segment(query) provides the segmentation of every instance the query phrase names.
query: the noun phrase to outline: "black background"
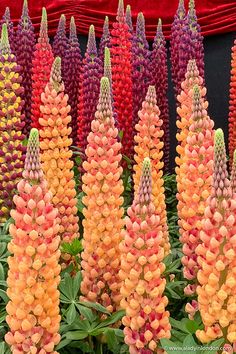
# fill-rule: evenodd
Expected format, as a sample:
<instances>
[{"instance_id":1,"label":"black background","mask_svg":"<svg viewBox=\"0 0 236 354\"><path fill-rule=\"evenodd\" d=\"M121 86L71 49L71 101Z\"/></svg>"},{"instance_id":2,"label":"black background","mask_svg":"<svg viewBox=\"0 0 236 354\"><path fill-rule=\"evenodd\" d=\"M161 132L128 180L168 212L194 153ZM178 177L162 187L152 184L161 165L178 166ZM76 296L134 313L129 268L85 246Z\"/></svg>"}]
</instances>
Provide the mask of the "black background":
<instances>
[{"instance_id":1,"label":"black background","mask_svg":"<svg viewBox=\"0 0 236 354\"><path fill-rule=\"evenodd\" d=\"M208 113L215 123L215 128L222 128L225 133L226 144L227 144L228 132L228 120L229 98L229 89L231 60L231 50L234 40L236 37L236 32L232 32L227 34L205 37L204 39L205 61L205 77L207 92L207 99L209 103ZM175 139L176 131L176 108L173 90L173 86L171 80L170 66L169 49L169 44L167 41L168 53L168 70L169 68L168 79L169 83L168 94L170 117L170 172L174 172L176 151L176 137ZM85 52L87 43L87 36L79 36L79 38L82 54Z\"/></svg>"}]
</instances>

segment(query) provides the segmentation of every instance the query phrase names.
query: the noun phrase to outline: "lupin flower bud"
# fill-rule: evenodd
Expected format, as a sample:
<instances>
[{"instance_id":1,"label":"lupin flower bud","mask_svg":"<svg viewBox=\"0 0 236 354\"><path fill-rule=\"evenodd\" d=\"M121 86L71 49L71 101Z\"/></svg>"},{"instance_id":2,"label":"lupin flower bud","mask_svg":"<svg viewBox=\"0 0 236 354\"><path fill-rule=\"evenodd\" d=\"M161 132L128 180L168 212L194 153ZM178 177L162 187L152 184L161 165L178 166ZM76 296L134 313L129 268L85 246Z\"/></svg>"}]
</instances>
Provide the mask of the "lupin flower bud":
<instances>
[{"instance_id":1,"label":"lupin flower bud","mask_svg":"<svg viewBox=\"0 0 236 354\"><path fill-rule=\"evenodd\" d=\"M159 19L157 29L156 35L154 39L150 60L151 60L150 67L150 84L155 86L157 95L157 105L160 110L160 118L163 122L163 127L164 133L163 137L164 147L164 168L166 172L168 172L169 162L170 139L169 134L169 112L167 95L168 85L167 55L167 51L165 38L162 31L162 24L161 19Z\"/></svg>"},{"instance_id":2,"label":"lupin flower bud","mask_svg":"<svg viewBox=\"0 0 236 354\"><path fill-rule=\"evenodd\" d=\"M39 128L39 119L41 116L40 108L41 102L41 95L44 90L46 85L48 82L50 77L51 67L54 59L51 46L49 42L47 26L47 13L45 8L42 8L42 15L40 32L37 44L35 46L35 51L33 56L32 79L32 102L31 107L32 127Z\"/></svg>"},{"instance_id":3,"label":"lupin flower bud","mask_svg":"<svg viewBox=\"0 0 236 354\"><path fill-rule=\"evenodd\" d=\"M120 299L120 281L118 275L118 270L120 266L120 256L119 245L121 241L121 230L124 224L123 217L124 211L122 207L123 201L122 195L123 191L123 185L121 177L122 169L119 165L122 157L120 152L121 144L118 140L118 130L115 126L115 122L112 113L112 109L109 82L108 78L104 77L101 80L100 95L96 113L91 125L91 131L88 137L88 144L85 152L87 158L83 165L85 172L82 178L83 184L83 190L85 194L83 198L84 207L83 212L85 219L83 220L84 234L82 242L83 247L81 267L83 279L81 285L81 291L86 300L99 303L106 307L108 311L113 312L119 307Z\"/></svg>"},{"instance_id":4,"label":"lupin flower bud","mask_svg":"<svg viewBox=\"0 0 236 354\"><path fill-rule=\"evenodd\" d=\"M65 58L65 55L69 45L67 36L66 35L66 18L64 14L62 14L59 21L57 31L55 36L54 39L52 47L54 58L59 57L61 58L62 64L62 78L64 82L65 78L65 77L67 69L64 62Z\"/></svg>"},{"instance_id":5,"label":"lupin flower bud","mask_svg":"<svg viewBox=\"0 0 236 354\"><path fill-rule=\"evenodd\" d=\"M232 167L234 150L236 149L236 39L232 48L231 59L231 71L230 88L229 97L230 95L229 104L229 119L228 117L229 125L229 140L228 144L230 161L230 167Z\"/></svg>"},{"instance_id":6,"label":"lupin flower bud","mask_svg":"<svg viewBox=\"0 0 236 354\"><path fill-rule=\"evenodd\" d=\"M169 312L165 310L168 303L167 297L163 295L165 287L166 281L162 275L165 269L163 261L164 257L164 250L162 246L162 240L163 236L160 218L155 212L155 207L152 201L152 181L151 164L150 160L147 156L143 162L142 175L139 184L139 188L132 205L128 210L128 216L126 219L126 229L122 231L123 240L120 245L121 257L121 264L119 275L122 281L121 290L122 299L120 305L127 312L122 321L124 327L125 343L129 346L129 350L131 354L143 353L148 354L156 353L158 341L162 338L170 338L170 333Z\"/></svg>"},{"instance_id":7,"label":"lupin flower bud","mask_svg":"<svg viewBox=\"0 0 236 354\"><path fill-rule=\"evenodd\" d=\"M235 261L236 249L236 196L232 189L228 178L227 165L223 131L218 128L215 134L214 159L214 168L212 188L212 192L209 198L202 223L202 230L200 234L201 244L196 248L197 260L200 268L197 275L198 280L200 285L197 287L198 301L198 305L204 326L204 330L197 330L196 335L202 343L207 343L217 338L223 338L222 347L224 343L232 344L236 342L236 322L235 318L236 312L236 282L235 277L236 265Z\"/></svg>"},{"instance_id":8,"label":"lupin flower bud","mask_svg":"<svg viewBox=\"0 0 236 354\"><path fill-rule=\"evenodd\" d=\"M11 212L14 223L10 225L10 234L12 238L8 246L11 255L8 259L9 268L7 282L8 287L7 294L10 300L6 307L7 314L6 321L11 329L5 336L5 340L14 354L28 353L57 354L54 347L60 342L59 327L60 323L59 306L59 292L57 288L60 281L60 266L58 262L60 255L59 244L61 239L58 235L59 227L57 223L57 211L51 203L51 195L48 191L39 160L39 142L37 129L32 129L29 138L23 178L17 185L18 193L14 198L15 208Z\"/></svg>"},{"instance_id":9,"label":"lupin flower bud","mask_svg":"<svg viewBox=\"0 0 236 354\"><path fill-rule=\"evenodd\" d=\"M111 99L113 103L112 90L112 70L111 65L110 52L109 48L105 47L104 65L104 77L107 77L109 80L110 87Z\"/></svg>"},{"instance_id":10,"label":"lupin flower bud","mask_svg":"<svg viewBox=\"0 0 236 354\"><path fill-rule=\"evenodd\" d=\"M174 20L171 27L170 49L171 59L171 73L175 91L176 97L178 93L179 94L181 82L179 82L178 73L180 69L180 51L181 41L187 39L185 38L186 37L182 38L184 35L184 27L186 23L186 13L184 5L184 0L179 0L179 3L177 11L174 17Z\"/></svg>"},{"instance_id":11,"label":"lupin flower bud","mask_svg":"<svg viewBox=\"0 0 236 354\"><path fill-rule=\"evenodd\" d=\"M22 85L24 88L24 92L22 95L22 99L24 100L24 104L22 112L24 114L24 118L25 124L23 130L24 134L28 137L30 131L31 123L31 105L32 83L32 62L36 39L35 40L34 28L28 12L28 5L27 0L24 0L22 15L18 25L16 36L16 44L17 42L16 51L16 59L19 66L20 64L20 71L22 78Z\"/></svg>"},{"instance_id":12,"label":"lupin flower bud","mask_svg":"<svg viewBox=\"0 0 236 354\"><path fill-rule=\"evenodd\" d=\"M43 163L42 167L47 181L49 189L53 196L52 201L53 205L58 209L58 217L60 226L59 233L63 241L68 242L78 236L78 229L77 204L74 176L73 169L73 161L71 160L72 152L70 148L72 141L69 137L72 129L67 125L71 122L70 109L68 102L68 95L64 93L64 85L61 76L61 60L58 56L53 63L50 79L44 91L41 96L42 104L40 108L42 118L39 119L40 129L39 133L41 138L40 147L42 152L41 157Z\"/></svg>"},{"instance_id":13,"label":"lupin flower bud","mask_svg":"<svg viewBox=\"0 0 236 354\"><path fill-rule=\"evenodd\" d=\"M152 175L153 187L152 189L153 203L155 207L155 215L160 215L160 225L162 226L163 238L162 244L166 256L170 250L167 222L166 206L165 203L163 172L163 163L162 159L163 155L163 144L162 140L163 134L162 125L162 121L159 117L160 113L159 109L156 104L156 92L154 86L149 86L145 100L142 104L142 108L138 113L140 119L136 127L137 134L135 135L134 140L136 144L134 148L135 152L134 159L136 163L134 166L134 174L133 178L134 182L134 188L135 194L137 194L140 182L142 171L142 163L145 157L149 157L152 164Z\"/></svg>"},{"instance_id":14,"label":"lupin flower bud","mask_svg":"<svg viewBox=\"0 0 236 354\"><path fill-rule=\"evenodd\" d=\"M123 0L119 0L117 15L117 21L113 23L113 28L111 32L112 36L111 42L112 44L111 51L112 65L113 87L114 109L117 119L119 130L123 132L122 143L122 153L130 158L133 153L133 137L132 114L133 105L132 100L132 67L131 36L128 25L126 24L124 10Z\"/></svg>"},{"instance_id":15,"label":"lupin flower bud","mask_svg":"<svg viewBox=\"0 0 236 354\"><path fill-rule=\"evenodd\" d=\"M133 37L132 48L132 80L133 84L132 88L133 92L133 127L135 127L135 124L139 122L138 113L141 107L146 95L149 83L150 67L149 69L150 62L150 58L149 45L146 39L145 30L145 19L143 13L139 13L137 19L136 28L136 32Z\"/></svg>"},{"instance_id":16,"label":"lupin flower bud","mask_svg":"<svg viewBox=\"0 0 236 354\"><path fill-rule=\"evenodd\" d=\"M236 193L236 150L234 151L233 160L231 172L231 176L230 180L231 182L231 186L233 193Z\"/></svg>"},{"instance_id":17,"label":"lupin flower bud","mask_svg":"<svg viewBox=\"0 0 236 354\"><path fill-rule=\"evenodd\" d=\"M104 57L105 47L110 48L111 44L111 38L109 28L109 19L107 15L105 18L103 29L103 33L102 36L100 40L99 47L99 57L102 63L104 62Z\"/></svg>"},{"instance_id":18,"label":"lupin flower bud","mask_svg":"<svg viewBox=\"0 0 236 354\"><path fill-rule=\"evenodd\" d=\"M22 143L24 136L22 132L24 125L23 121L24 117L21 113L23 104L21 97L23 90L21 86L21 78L19 74L20 69L16 62L16 58L11 52L8 38L7 25L3 23L0 44L0 224L4 223L9 216L10 211L13 205L13 197L15 193L17 184L22 175L25 149Z\"/></svg>"},{"instance_id":19,"label":"lupin flower bud","mask_svg":"<svg viewBox=\"0 0 236 354\"><path fill-rule=\"evenodd\" d=\"M83 62L82 67L81 82L78 112L78 134L79 146L83 154L84 153L87 145L87 137L91 130L91 123L94 118L98 101L99 95L99 89L100 81L102 74L103 70L103 66L101 61L97 54L94 25L90 25L89 34L87 48Z\"/></svg>"},{"instance_id":20,"label":"lupin flower bud","mask_svg":"<svg viewBox=\"0 0 236 354\"><path fill-rule=\"evenodd\" d=\"M133 26L132 19L131 6L129 5L127 5L126 10L126 15L125 13L126 20L127 26L128 24L130 34L133 35Z\"/></svg>"},{"instance_id":21,"label":"lupin flower bud","mask_svg":"<svg viewBox=\"0 0 236 354\"><path fill-rule=\"evenodd\" d=\"M69 98L68 102L71 107L71 121L69 125L72 129L71 136L70 136L73 140L73 145L77 147L78 140L77 133L78 127L77 122L78 124L77 115L77 109L80 97L79 96L79 88L81 84L80 79L81 79L82 63L82 59L80 47L77 35L75 22L74 17L71 17L70 28L70 34L68 47L65 53L64 62L64 66L66 69L64 73L65 91L68 94Z\"/></svg>"},{"instance_id":22,"label":"lupin flower bud","mask_svg":"<svg viewBox=\"0 0 236 354\"><path fill-rule=\"evenodd\" d=\"M9 42L11 50L11 53L15 55L16 43L15 33L13 23L11 20L10 15L10 11L9 7L6 7L5 12L2 18L0 25L0 29L2 30L2 27L4 23L7 25L8 34Z\"/></svg>"},{"instance_id":23,"label":"lupin flower bud","mask_svg":"<svg viewBox=\"0 0 236 354\"><path fill-rule=\"evenodd\" d=\"M179 170L181 178L181 190L179 189L177 194L178 204L177 208L178 212L180 230L180 240L183 245L183 256L182 260L184 277L190 282L185 289L186 294L194 295L197 283L197 272L199 267L197 261L196 248L200 242L200 234L202 227L201 221L202 221L207 204L207 200L211 192L213 168L213 154L214 150L213 131L214 122L209 117L204 107L204 102L201 96L199 85L195 85L193 89L193 102L191 122L186 141L185 152L184 158ZM193 311L191 310L191 316Z\"/></svg>"}]
</instances>

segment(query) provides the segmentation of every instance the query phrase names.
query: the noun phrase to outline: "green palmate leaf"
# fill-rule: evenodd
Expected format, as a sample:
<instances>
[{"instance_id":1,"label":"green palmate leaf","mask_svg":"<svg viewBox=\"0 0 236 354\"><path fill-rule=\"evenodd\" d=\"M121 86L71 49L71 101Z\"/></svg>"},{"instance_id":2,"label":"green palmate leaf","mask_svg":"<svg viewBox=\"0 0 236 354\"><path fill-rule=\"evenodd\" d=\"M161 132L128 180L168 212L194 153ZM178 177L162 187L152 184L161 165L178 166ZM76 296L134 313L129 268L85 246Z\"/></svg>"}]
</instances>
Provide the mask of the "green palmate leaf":
<instances>
[{"instance_id":1,"label":"green palmate leaf","mask_svg":"<svg viewBox=\"0 0 236 354\"><path fill-rule=\"evenodd\" d=\"M81 353L94 353L94 349L90 347L89 343L84 341L74 341L70 344L70 348L74 348L79 349L83 352ZM77 350L76 353L78 352Z\"/></svg>"},{"instance_id":2,"label":"green palmate leaf","mask_svg":"<svg viewBox=\"0 0 236 354\"><path fill-rule=\"evenodd\" d=\"M108 326L117 322L122 319L125 315L125 311L123 310L119 310L121 311L118 311L114 313L109 317L105 320L100 323L96 328L96 329Z\"/></svg>"},{"instance_id":3,"label":"green palmate leaf","mask_svg":"<svg viewBox=\"0 0 236 354\"><path fill-rule=\"evenodd\" d=\"M70 339L62 339L58 345L56 346L56 350L59 350L65 347L72 342L71 341Z\"/></svg>"},{"instance_id":4,"label":"green palmate leaf","mask_svg":"<svg viewBox=\"0 0 236 354\"><path fill-rule=\"evenodd\" d=\"M0 281L6 280L4 279L6 278L4 269L2 263L0 263ZM1 286L1 282L0 284Z\"/></svg>"},{"instance_id":5,"label":"green palmate leaf","mask_svg":"<svg viewBox=\"0 0 236 354\"><path fill-rule=\"evenodd\" d=\"M72 331L74 332L69 332L66 334L66 338L72 340L80 340L85 338L88 337L89 333L88 335L88 332L84 331Z\"/></svg>"},{"instance_id":6,"label":"green palmate leaf","mask_svg":"<svg viewBox=\"0 0 236 354\"><path fill-rule=\"evenodd\" d=\"M106 337L108 348L113 352L111 353L117 354L115 353L119 354L119 342L116 335L114 330L110 328L107 328L104 332L104 334Z\"/></svg>"},{"instance_id":7,"label":"green palmate leaf","mask_svg":"<svg viewBox=\"0 0 236 354\"><path fill-rule=\"evenodd\" d=\"M65 274L64 278L61 282L59 288L62 296L59 298L61 298L61 302L68 303L69 300L72 304L73 303L75 302L79 292L81 280L82 280L81 272L78 272L75 277L73 277L68 273Z\"/></svg>"},{"instance_id":8,"label":"green palmate leaf","mask_svg":"<svg viewBox=\"0 0 236 354\"><path fill-rule=\"evenodd\" d=\"M80 240L76 238L72 242L68 243L62 243L61 248L62 252L67 253L73 256L77 256L82 250L82 245Z\"/></svg>"},{"instance_id":9,"label":"green palmate leaf","mask_svg":"<svg viewBox=\"0 0 236 354\"><path fill-rule=\"evenodd\" d=\"M110 313L106 308L101 305L100 304L86 301L82 302L81 303L80 301L76 303L86 307L91 308L100 312L106 314L110 315Z\"/></svg>"},{"instance_id":10,"label":"green palmate leaf","mask_svg":"<svg viewBox=\"0 0 236 354\"><path fill-rule=\"evenodd\" d=\"M85 207L82 201L83 196L85 195L84 192L80 192L77 197L77 208L80 213L84 212L83 211L84 206Z\"/></svg>"},{"instance_id":11,"label":"green palmate leaf","mask_svg":"<svg viewBox=\"0 0 236 354\"><path fill-rule=\"evenodd\" d=\"M172 328L176 328L183 332L188 333L189 333L189 331L186 327L186 325L184 321L185 320L178 321L172 318L170 318L170 323L172 327Z\"/></svg>"},{"instance_id":12,"label":"green palmate leaf","mask_svg":"<svg viewBox=\"0 0 236 354\"><path fill-rule=\"evenodd\" d=\"M98 316L94 313L93 312L91 309L79 304L76 304L77 309L78 309L81 314L82 315L83 315L85 319L89 320L91 322L97 321L98 320Z\"/></svg>"},{"instance_id":13,"label":"green palmate leaf","mask_svg":"<svg viewBox=\"0 0 236 354\"><path fill-rule=\"evenodd\" d=\"M4 302L6 305L8 303L9 299L7 295L6 291L5 291L1 289L0 290L0 297Z\"/></svg>"},{"instance_id":14,"label":"green palmate leaf","mask_svg":"<svg viewBox=\"0 0 236 354\"><path fill-rule=\"evenodd\" d=\"M72 303L68 308L66 312L66 320L68 324L72 324L73 323L75 319L77 314L76 309L74 304Z\"/></svg>"}]
</instances>

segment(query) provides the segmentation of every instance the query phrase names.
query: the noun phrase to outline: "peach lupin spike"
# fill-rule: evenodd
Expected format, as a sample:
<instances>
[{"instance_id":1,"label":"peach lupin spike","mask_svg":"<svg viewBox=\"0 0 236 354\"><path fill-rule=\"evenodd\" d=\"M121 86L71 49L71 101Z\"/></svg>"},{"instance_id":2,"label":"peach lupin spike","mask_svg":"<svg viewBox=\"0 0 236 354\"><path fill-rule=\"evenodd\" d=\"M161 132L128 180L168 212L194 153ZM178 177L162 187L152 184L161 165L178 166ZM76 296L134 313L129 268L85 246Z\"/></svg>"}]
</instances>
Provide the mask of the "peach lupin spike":
<instances>
[{"instance_id":1,"label":"peach lupin spike","mask_svg":"<svg viewBox=\"0 0 236 354\"><path fill-rule=\"evenodd\" d=\"M83 164L85 172L82 178L83 184L82 188L85 194L83 199L84 207L83 212L85 219L83 220L84 234L82 242L83 248L81 265L82 269L82 276L81 291L85 300L99 303L106 307L111 313L119 307L121 297L120 292L120 281L118 275L118 271L120 267L120 256L119 245L121 241L121 230L124 225L123 217L124 211L122 206L123 202L122 191L123 193L123 185L121 177L122 171L122 167L119 166L122 158L121 152L121 144L118 140L118 130L115 126L112 110L109 80L106 76L101 79L99 100L95 117L91 125L91 131L88 137L88 144L85 151L86 159Z\"/></svg>"},{"instance_id":2,"label":"peach lupin spike","mask_svg":"<svg viewBox=\"0 0 236 354\"><path fill-rule=\"evenodd\" d=\"M143 162L142 173L139 185L139 188L132 205L128 210L128 215L126 218L126 228L122 232L122 241L120 245L121 257L121 264L119 275L122 281L121 290L122 299L120 305L127 312L122 321L124 327L125 342L129 347L130 354L144 353L149 354L154 353L158 353L157 345L160 338L170 338L170 333L169 312L165 309L169 300L163 294L165 287L166 281L162 275L165 269L163 261L164 257L164 250L162 246L162 240L163 236L160 221L160 216L155 214L155 207L153 203L151 163L150 159L146 157Z\"/></svg>"},{"instance_id":3,"label":"peach lupin spike","mask_svg":"<svg viewBox=\"0 0 236 354\"><path fill-rule=\"evenodd\" d=\"M72 152L70 148L73 139L69 138L71 132L71 127L68 127L72 117L69 115L70 109L68 102L68 95L64 93L64 84L61 77L61 60L58 56L54 61L51 72L50 79L44 91L41 96L42 104L40 107L41 113L41 117L39 120L40 129L39 131L41 139L40 144L41 152L42 166L49 189L53 195L52 202L54 206L58 208L58 215L60 226L60 234L62 241L69 242L78 236L78 229L77 204L74 176L73 169L73 161L71 160Z\"/></svg>"},{"instance_id":4,"label":"peach lupin spike","mask_svg":"<svg viewBox=\"0 0 236 354\"><path fill-rule=\"evenodd\" d=\"M8 258L9 269L7 280L7 294L10 299L6 307L7 314L6 320L11 330L5 336L5 341L10 347L13 354L44 353L57 354L54 347L60 342L59 328L60 324L59 305L59 293L58 289L61 268L59 263L60 252L59 248L60 238L58 234L59 228L57 221L57 211L51 203L51 195L48 191L40 164L39 153L39 138L37 129L33 128L30 133L23 177L17 186L18 194L14 198L15 208L11 212L14 223L10 225L10 234L12 238L7 247L12 255Z\"/></svg>"},{"instance_id":5,"label":"peach lupin spike","mask_svg":"<svg viewBox=\"0 0 236 354\"><path fill-rule=\"evenodd\" d=\"M155 206L155 213L160 216L160 224L163 230L163 246L165 250L165 256L170 252L170 247L167 222L167 218L164 192L163 167L162 156L163 158L163 144L162 139L164 132L162 128L162 121L159 116L160 112L158 107L156 104L156 91L154 86L149 86L145 100L142 104L142 109L138 112L139 120L135 127L137 133L134 138L135 144L134 148L135 152L134 159L136 163L134 166L134 173L133 177L134 181L134 187L135 195L138 191L142 170L142 163L145 157L149 157L152 164L152 173L153 189L152 187L153 202Z\"/></svg>"},{"instance_id":6,"label":"peach lupin spike","mask_svg":"<svg viewBox=\"0 0 236 354\"><path fill-rule=\"evenodd\" d=\"M183 246L183 252L184 256L182 257L183 271L184 276L189 282L185 289L185 293L192 296L195 292L197 284L196 278L198 269L197 258L195 250L200 242L201 223L207 203L207 199L211 192L213 168L214 142L214 131L213 129L214 123L209 117L204 107L204 102L201 97L199 85L195 85L193 89L193 102L191 122L187 136L185 150L185 155L179 169L179 174L182 179L182 189L177 195L178 203L177 207L179 219L180 233L180 240ZM186 307L187 312L190 312L191 319L194 314L194 306L196 310L198 307L188 304ZM195 299L193 304L196 304Z\"/></svg>"},{"instance_id":7,"label":"peach lupin spike","mask_svg":"<svg viewBox=\"0 0 236 354\"><path fill-rule=\"evenodd\" d=\"M197 330L196 335L202 343L208 343L217 338L222 338L224 342L220 346L236 343L236 281L235 277L236 269L236 195L232 190L228 177L227 164L223 131L218 128L215 133L214 158L214 169L212 187L212 192L209 198L202 223L202 230L200 234L200 238L201 242L196 249L196 253L198 257L199 270L197 276L200 285L197 288L199 310L201 315L204 326L204 330ZM227 352L223 349L223 353Z\"/></svg>"}]
</instances>

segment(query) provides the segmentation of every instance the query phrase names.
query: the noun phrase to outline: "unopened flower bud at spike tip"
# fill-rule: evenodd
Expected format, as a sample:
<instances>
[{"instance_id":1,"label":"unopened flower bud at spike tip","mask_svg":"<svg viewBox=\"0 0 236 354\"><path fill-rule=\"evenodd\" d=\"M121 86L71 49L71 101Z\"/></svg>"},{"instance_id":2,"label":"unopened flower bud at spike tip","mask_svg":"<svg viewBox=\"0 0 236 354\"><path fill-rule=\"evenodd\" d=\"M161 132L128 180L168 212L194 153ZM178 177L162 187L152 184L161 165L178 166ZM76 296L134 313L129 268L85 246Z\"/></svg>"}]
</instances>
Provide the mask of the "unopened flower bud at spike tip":
<instances>
[{"instance_id":1,"label":"unopened flower bud at spike tip","mask_svg":"<svg viewBox=\"0 0 236 354\"><path fill-rule=\"evenodd\" d=\"M1 53L4 55L9 54L11 53L9 41L8 36L8 32L7 25L5 24L3 24L2 28L1 37L1 41L0 45Z\"/></svg>"},{"instance_id":2,"label":"unopened flower bud at spike tip","mask_svg":"<svg viewBox=\"0 0 236 354\"><path fill-rule=\"evenodd\" d=\"M95 36L95 30L94 25L90 25L89 32L87 47L87 51L89 55L97 55L96 41Z\"/></svg>"},{"instance_id":3,"label":"unopened flower bud at spike tip","mask_svg":"<svg viewBox=\"0 0 236 354\"><path fill-rule=\"evenodd\" d=\"M58 28L60 29L64 29L66 24L66 18L64 14L62 14L59 21Z\"/></svg>"},{"instance_id":4,"label":"unopened flower bud at spike tip","mask_svg":"<svg viewBox=\"0 0 236 354\"><path fill-rule=\"evenodd\" d=\"M47 35L48 26L47 21L47 12L45 7L43 7L42 10L42 15L40 29L40 37L46 37Z\"/></svg>"},{"instance_id":5,"label":"unopened flower bud at spike tip","mask_svg":"<svg viewBox=\"0 0 236 354\"><path fill-rule=\"evenodd\" d=\"M76 35L76 26L74 17L72 15L70 22L70 38L71 36L72 35Z\"/></svg>"},{"instance_id":6,"label":"unopened flower bud at spike tip","mask_svg":"<svg viewBox=\"0 0 236 354\"><path fill-rule=\"evenodd\" d=\"M119 0L117 15L117 20L123 22L124 16L124 2L123 0Z\"/></svg>"},{"instance_id":7,"label":"unopened flower bud at spike tip","mask_svg":"<svg viewBox=\"0 0 236 354\"><path fill-rule=\"evenodd\" d=\"M25 19L28 15L28 1L26 0L24 0L22 14L22 15Z\"/></svg>"},{"instance_id":8,"label":"unopened flower bud at spike tip","mask_svg":"<svg viewBox=\"0 0 236 354\"><path fill-rule=\"evenodd\" d=\"M61 72L61 58L57 56L54 61L52 67L51 72L50 79L57 93L61 88L62 79Z\"/></svg>"}]
</instances>

